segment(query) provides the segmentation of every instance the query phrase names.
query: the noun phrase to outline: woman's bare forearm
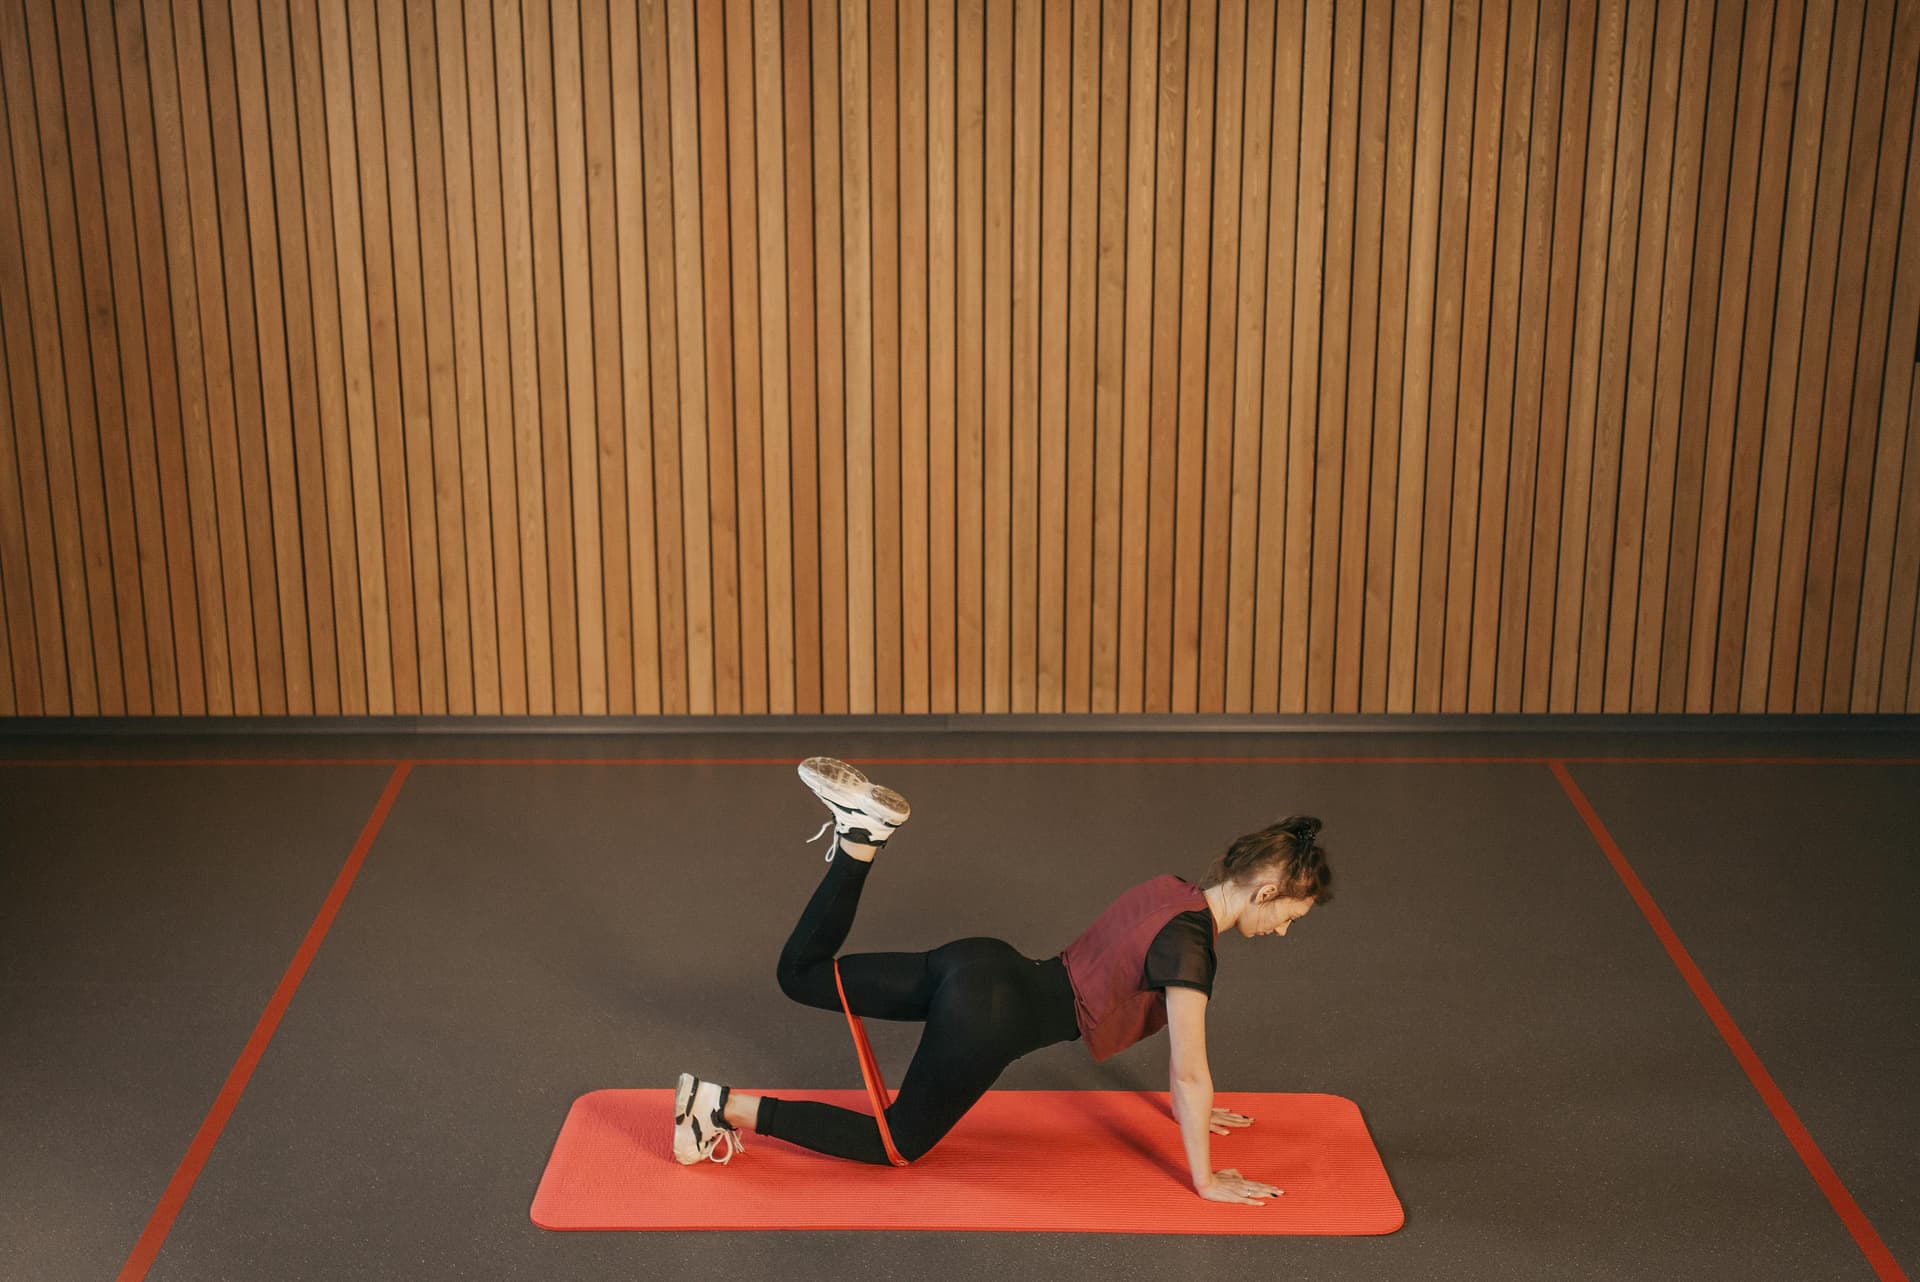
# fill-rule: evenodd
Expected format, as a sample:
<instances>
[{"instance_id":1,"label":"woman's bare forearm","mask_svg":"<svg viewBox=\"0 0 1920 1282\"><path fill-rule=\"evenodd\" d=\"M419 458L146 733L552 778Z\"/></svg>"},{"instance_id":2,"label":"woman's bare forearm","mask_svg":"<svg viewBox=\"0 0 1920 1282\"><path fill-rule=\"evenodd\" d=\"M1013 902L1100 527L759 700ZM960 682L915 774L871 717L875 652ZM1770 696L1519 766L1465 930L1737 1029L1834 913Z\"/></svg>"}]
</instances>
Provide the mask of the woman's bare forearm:
<instances>
[{"instance_id":1,"label":"woman's bare forearm","mask_svg":"<svg viewBox=\"0 0 1920 1282\"><path fill-rule=\"evenodd\" d=\"M1210 1077L1184 1080L1175 1076L1171 1081L1171 1096L1174 1115L1180 1126L1194 1186L1200 1189L1212 1179L1210 1148L1211 1115L1214 1092Z\"/></svg>"}]
</instances>

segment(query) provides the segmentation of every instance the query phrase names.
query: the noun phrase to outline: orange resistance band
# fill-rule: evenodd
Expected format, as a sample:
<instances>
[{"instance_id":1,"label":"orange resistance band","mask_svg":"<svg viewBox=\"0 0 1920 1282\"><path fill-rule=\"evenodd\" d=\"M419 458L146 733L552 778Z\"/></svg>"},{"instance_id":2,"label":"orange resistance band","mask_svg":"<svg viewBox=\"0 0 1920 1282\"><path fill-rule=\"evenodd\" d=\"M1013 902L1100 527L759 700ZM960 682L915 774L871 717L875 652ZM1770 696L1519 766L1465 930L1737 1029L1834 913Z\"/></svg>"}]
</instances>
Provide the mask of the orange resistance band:
<instances>
[{"instance_id":1,"label":"orange resistance band","mask_svg":"<svg viewBox=\"0 0 1920 1282\"><path fill-rule=\"evenodd\" d=\"M875 1120L884 1149L891 1163L896 1166L905 1166L909 1163L896 1149L886 1119L885 1111L889 1102L877 1062L860 1019L852 1013L844 989L836 958L834 965L836 987L849 1023L866 1089L873 1107Z\"/></svg>"}]
</instances>

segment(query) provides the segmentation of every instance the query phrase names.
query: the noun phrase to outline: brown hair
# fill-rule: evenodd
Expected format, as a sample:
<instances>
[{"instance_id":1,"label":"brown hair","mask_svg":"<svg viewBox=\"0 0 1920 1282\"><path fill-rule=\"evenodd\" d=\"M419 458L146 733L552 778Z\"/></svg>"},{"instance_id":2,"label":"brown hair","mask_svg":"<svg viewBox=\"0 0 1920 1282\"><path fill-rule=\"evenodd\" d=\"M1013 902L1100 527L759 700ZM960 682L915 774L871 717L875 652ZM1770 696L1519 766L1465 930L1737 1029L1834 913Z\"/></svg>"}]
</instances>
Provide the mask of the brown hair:
<instances>
[{"instance_id":1,"label":"brown hair","mask_svg":"<svg viewBox=\"0 0 1920 1282\"><path fill-rule=\"evenodd\" d=\"M1207 889L1228 881L1244 884L1269 877L1279 883L1283 896L1322 904L1332 900L1331 877L1323 849L1315 842L1322 820L1307 816L1291 816L1265 828L1239 837L1212 865L1202 886Z\"/></svg>"}]
</instances>

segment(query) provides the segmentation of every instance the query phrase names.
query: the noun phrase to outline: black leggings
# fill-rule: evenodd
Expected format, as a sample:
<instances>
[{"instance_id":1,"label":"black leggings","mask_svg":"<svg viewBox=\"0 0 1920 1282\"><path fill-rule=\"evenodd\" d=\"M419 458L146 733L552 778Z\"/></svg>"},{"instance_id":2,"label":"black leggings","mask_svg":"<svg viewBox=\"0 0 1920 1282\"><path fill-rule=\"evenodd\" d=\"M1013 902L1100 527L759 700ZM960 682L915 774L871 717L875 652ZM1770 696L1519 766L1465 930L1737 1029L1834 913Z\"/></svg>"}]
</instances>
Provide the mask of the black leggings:
<instances>
[{"instance_id":1,"label":"black leggings","mask_svg":"<svg viewBox=\"0 0 1920 1282\"><path fill-rule=\"evenodd\" d=\"M860 1017L923 1022L927 1025L886 1119L898 1153L911 1162L931 1150L1016 1058L1048 1045L1079 1038L1072 988L1060 958L1032 961L998 938L967 938L924 952L864 953L839 958L839 971L851 1011ZM804 1005L840 1012L832 959L847 937L870 865L836 850L830 865L779 957L778 978L783 992ZM873 1116L817 1102L762 1097L755 1130L818 1152L877 1165L890 1165Z\"/></svg>"}]
</instances>

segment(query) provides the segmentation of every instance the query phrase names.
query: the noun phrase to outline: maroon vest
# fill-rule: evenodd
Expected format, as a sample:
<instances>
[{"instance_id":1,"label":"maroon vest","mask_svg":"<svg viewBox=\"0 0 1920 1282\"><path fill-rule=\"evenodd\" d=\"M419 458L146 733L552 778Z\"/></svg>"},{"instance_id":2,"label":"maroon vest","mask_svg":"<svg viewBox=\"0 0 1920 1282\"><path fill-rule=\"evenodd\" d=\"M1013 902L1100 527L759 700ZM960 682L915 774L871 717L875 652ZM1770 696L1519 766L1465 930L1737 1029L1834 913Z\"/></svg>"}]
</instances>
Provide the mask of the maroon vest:
<instances>
[{"instance_id":1,"label":"maroon vest","mask_svg":"<svg viewBox=\"0 0 1920 1282\"><path fill-rule=\"evenodd\" d=\"M1075 995L1076 1016L1084 1041L1097 1062L1105 1059L1167 1025L1164 993L1144 987L1146 957L1153 940L1172 918L1187 911L1209 908L1202 888L1174 875L1163 875L1139 884L1121 895L1061 954Z\"/></svg>"}]
</instances>

